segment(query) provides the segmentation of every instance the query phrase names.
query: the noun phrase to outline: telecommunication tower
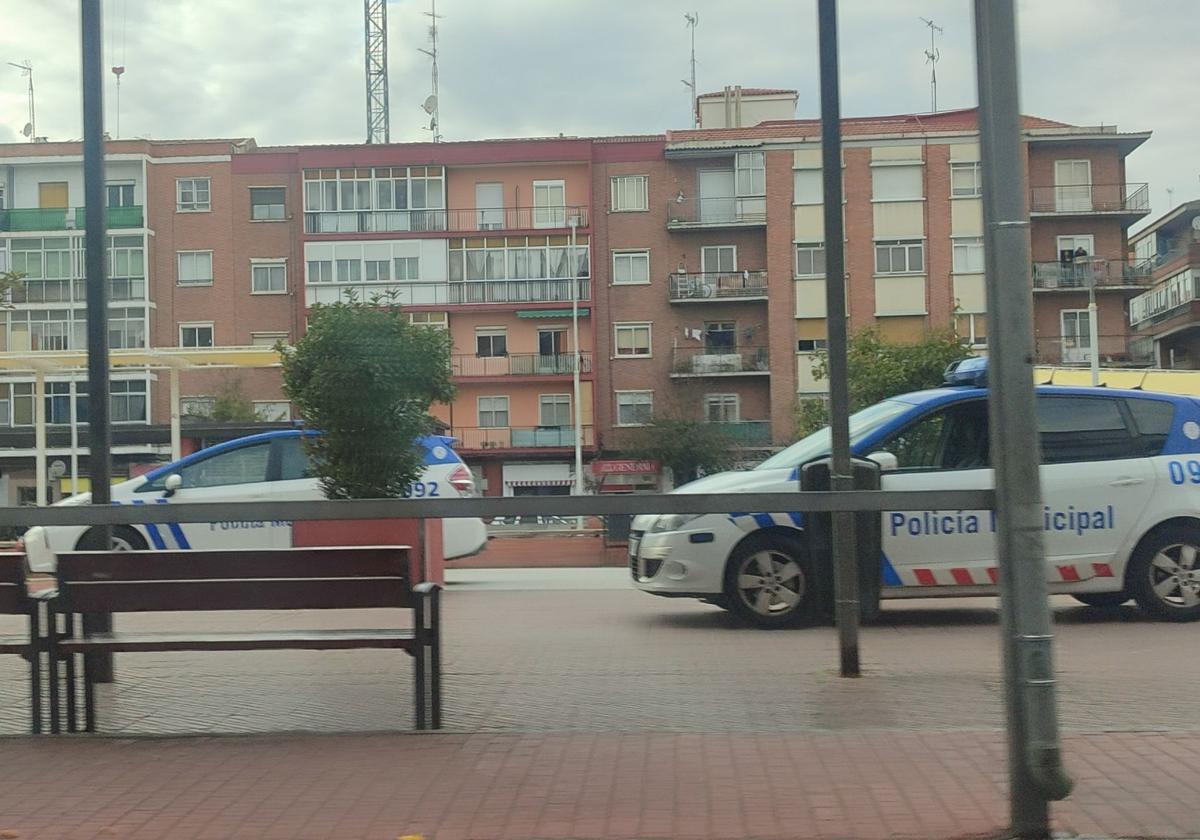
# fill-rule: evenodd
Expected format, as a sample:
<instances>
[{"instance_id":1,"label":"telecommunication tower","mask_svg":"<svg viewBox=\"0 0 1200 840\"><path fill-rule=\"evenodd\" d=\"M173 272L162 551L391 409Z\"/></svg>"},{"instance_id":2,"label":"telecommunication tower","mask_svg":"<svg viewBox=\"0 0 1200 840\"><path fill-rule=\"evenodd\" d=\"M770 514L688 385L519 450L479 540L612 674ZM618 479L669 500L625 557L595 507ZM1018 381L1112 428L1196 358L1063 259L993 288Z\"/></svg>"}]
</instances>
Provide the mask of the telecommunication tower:
<instances>
[{"instance_id":1,"label":"telecommunication tower","mask_svg":"<svg viewBox=\"0 0 1200 840\"><path fill-rule=\"evenodd\" d=\"M388 74L387 65L387 13L385 0L364 0L365 22L365 58L366 82L367 144L390 143Z\"/></svg>"}]
</instances>

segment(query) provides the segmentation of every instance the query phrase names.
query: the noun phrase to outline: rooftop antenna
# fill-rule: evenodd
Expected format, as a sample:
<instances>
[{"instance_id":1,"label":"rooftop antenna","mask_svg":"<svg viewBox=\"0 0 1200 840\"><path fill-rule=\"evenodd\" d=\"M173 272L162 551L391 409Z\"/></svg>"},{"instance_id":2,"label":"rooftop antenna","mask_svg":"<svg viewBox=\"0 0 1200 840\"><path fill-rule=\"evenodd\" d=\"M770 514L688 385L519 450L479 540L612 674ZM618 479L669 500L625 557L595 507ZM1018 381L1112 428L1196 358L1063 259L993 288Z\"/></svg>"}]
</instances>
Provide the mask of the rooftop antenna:
<instances>
[{"instance_id":1,"label":"rooftop antenna","mask_svg":"<svg viewBox=\"0 0 1200 840\"><path fill-rule=\"evenodd\" d=\"M116 64L116 25L110 27L112 34L110 38L110 58L115 62L110 71L114 74L116 80L115 101L115 138L120 139L120 100L121 78L125 71L127 16L127 0L122 0L121 53L120 63ZM111 7L115 17L115 5Z\"/></svg>"},{"instance_id":2,"label":"rooftop antenna","mask_svg":"<svg viewBox=\"0 0 1200 840\"><path fill-rule=\"evenodd\" d=\"M1166 188L1167 198L1167 207L1168 211L1174 207L1173 199L1174 189L1170 187Z\"/></svg>"},{"instance_id":3,"label":"rooftop antenna","mask_svg":"<svg viewBox=\"0 0 1200 840\"><path fill-rule=\"evenodd\" d=\"M36 142L36 129L34 99L33 70L31 62L27 59L22 63L6 62L11 66L21 70L23 77L28 77L28 84L27 93L29 118L21 133L28 138L30 142Z\"/></svg>"},{"instance_id":4,"label":"rooftop antenna","mask_svg":"<svg viewBox=\"0 0 1200 840\"><path fill-rule=\"evenodd\" d=\"M436 0L431 0L431 11L424 14L432 20L429 29L430 49L419 48L419 51L429 56L432 64L431 87L431 95L427 97L422 107L431 118L428 128L432 135L433 142L440 142L442 138L440 131L438 91L438 56L437 21L444 16L436 14Z\"/></svg>"},{"instance_id":5,"label":"rooftop antenna","mask_svg":"<svg viewBox=\"0 0 1200 840\"><path fill-rule=\"evenodd\" d=\"M390 143L389 95L387 63L387 13L385 0L364 0L367 138L367 144Z\"/></svg>"},{"instance_id":6,"label":"rooftop antenna","mask_svg":"<svg viewBox=\"0 0 1200 840\"><path fill-rule=\"evenodd\" d=\"M699 120L697 106L696 71L695 36L695 31L698 24L698 12L684 13L686 24L690 31L691 48L690 59L690 80L682 80L683 84L690 89L691 101L692 124L693 128L699 127Z\"/></svg>"},{"instance_id":7,"label":"rooftop antenna","mask_svg":"<svg viewBox=\"0 0 1200 840\"><path fill-rule=\"evenodd\" d=\"M920 18L930 30L931 44L929 49L925 51L926 63L930 65L931 71L931 113L937 113L937 89L936 64L940 59L940 52L936 46L936 35L944 33L943 27L937 26L933 20Z\"/></svg>"}]
</instances>

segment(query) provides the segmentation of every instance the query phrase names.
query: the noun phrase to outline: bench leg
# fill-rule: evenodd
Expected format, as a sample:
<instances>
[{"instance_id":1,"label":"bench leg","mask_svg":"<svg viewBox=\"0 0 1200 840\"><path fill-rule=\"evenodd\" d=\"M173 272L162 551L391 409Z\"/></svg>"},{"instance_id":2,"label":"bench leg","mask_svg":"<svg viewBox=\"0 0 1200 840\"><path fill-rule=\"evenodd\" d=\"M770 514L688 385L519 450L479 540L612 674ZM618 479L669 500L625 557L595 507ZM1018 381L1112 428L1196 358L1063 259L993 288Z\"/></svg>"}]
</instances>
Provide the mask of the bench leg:
<instances>
[{"instance_id":1,"label":"bench leg","mask_svg":"<svg viewBox=\"0 0 1200 840\"><path fill-rule=\"evenodd\" d=\"M47 630L47 641L49 688L50 720L50 730L52 734L60 734L61 730L60 712L61 712L59 661L57 645L58 621L58 615L52 611L48 615Z\"/></svg>"},{"instance_id":2,"label":"bench leg","mask_svg":"<svg viewBox=\"0 0 1200 840\"><path fill-rule=\"evenodd\" d=\"M95 732L96 728L95 693L95 685L97 674L97 664L92 657L84 655L83 662L84 700L85 732Z\"/></svg>"},{"instance_id":3,"label":"bench leg","mask_svg":"<svg viewBox=\"0 0 1200 840\"><path fill-rule=\"evenodd\" d=\"M414 604L414 632L416 644L413 654L414 668L415 723L416 730L425 730L427 726L426 681L426 600L424 596L418 596Z\"/></svg>"},{"instance_id":4,"label":"bench leg","mask_svg":"<svg viewBox=\"0 0 1200 840\"><path fill-rule=\"evenodd\" d=\"M440 591L436 590L431 594L429 614L430 627L429 634L429 648L431 715L431 728L435 730L441 729L441 661L440 638Z\"/></svg>"},{"instance_id":5,"label":"bench leg","mask_svg":"<svg viewBox=\"0 0 1200 840\"><path fill-rule=\"evenodd\" d=\"M30 615L30 635L31 645L29 654L31 669L30 677L31 685L31 724L32 734L42 734L41 671L41 653L42 647L40 613L41 605L36 602Z\"/></svg>"},{"instance_id":6,"label":"bench leg","mask_svg":"<svg viewBox=\"0 0 1200 840\"><path fill-rule=\"evenodd\" d=\"M76 705L77 698L76 681L76 655L69 654L64 658L65 664L66 714L68 732L74 733L78 731L78 721ZM69 639L74 637L74 619L72 614L68 612L64 618L64 635Z\"/></svg>"}]
</instances>

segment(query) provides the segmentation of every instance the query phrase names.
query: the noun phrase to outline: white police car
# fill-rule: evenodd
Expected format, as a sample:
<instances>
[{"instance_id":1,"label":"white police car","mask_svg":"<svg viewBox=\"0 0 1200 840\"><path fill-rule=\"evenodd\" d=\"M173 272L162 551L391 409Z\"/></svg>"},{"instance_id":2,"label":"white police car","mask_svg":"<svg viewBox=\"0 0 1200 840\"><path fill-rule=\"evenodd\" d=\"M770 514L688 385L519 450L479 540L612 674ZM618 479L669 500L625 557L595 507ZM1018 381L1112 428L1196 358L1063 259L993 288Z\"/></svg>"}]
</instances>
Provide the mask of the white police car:
<instances>
[{"instance_id":1,"label":"white police car","mask_svg":"<svg viewBox=\"0 0 1200 840\"><path fill-rule=\"evenodd\" d=\"M1042 460L1041 473L1047 578L1052 593L1066 593L1091 606L1118 605L1132 598L1145 612L1166 620L1188 621L1200 618L1200 402L1190 397L1103 388L1038 386L1036 405ZM720 605L763 627L813 622L820 614L830 572L816 567L802 540L803 514L762 512L713 515L648 515L635 518L630 540L631 570L637 588L662 596L700 598ZM881 463L884 490L991 489L994 475L989 467L987 397L984 360L971 359L947 372L948 386L889 399L858 412L849 419L852 453ZM987 510L926 510L882 513L882 598L995 595L996 591L994 516ZM826 428L776 454L752 470L713 475L676 489L682 493L724 493L796 491L800 465L829 455L830 435Z\"/></svg>"},{"instance_id":2,"label":"white police car","mask_svg":"<svg viewBox=\"0 0 1200 840\"><path fill-rule=\"evenodd\" d=\"M246 502L248 518L253 516L255 501L317 500L323 497L301 439L315 432L292 429L257 434L212 446L111 488L113 503L135 505L196 502ZM243 549L292 547L292 522L247 519L243 521L153 524L113 527L114 547L125 550L164 549ZM424 456L424 473L410 490L411 497L469 497L476 491L471 473L451 445L453 438L427 435L418 441ZM76 550L88 529L85 525L29 528L23 538L29 565L36 572L54 572L56 552ZM444 519L444 555L448 559L475 554L487 544L486 526L479 518ZM91 494L80 494L58 503L62 505L87 504Z\"/></svg>"}]
</instances>

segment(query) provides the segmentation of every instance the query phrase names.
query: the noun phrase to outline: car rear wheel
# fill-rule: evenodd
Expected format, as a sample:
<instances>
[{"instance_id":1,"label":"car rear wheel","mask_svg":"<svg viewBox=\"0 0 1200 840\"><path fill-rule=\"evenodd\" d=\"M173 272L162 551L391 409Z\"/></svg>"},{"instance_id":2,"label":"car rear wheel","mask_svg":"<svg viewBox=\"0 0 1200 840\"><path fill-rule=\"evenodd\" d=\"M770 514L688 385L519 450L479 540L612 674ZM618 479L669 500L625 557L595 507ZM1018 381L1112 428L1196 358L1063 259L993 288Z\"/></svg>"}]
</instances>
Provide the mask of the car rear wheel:
<instances>
[{"instance_id":1,"label":"car rear wheel","mask_svg":"<svg viewBox=\"0 0 1200 840\"><path fill-rule=\"evenodd\" d=\"M817 621L817 593L811 562L800 539L781 535L748 537L735 549L726 567L723 605L748 623L771 629L811 623Z\"/></svg>"},{"instance_id":2,"label":"car rear wheel","mask_svg":"<svg viewBox=\"0 0 1200 840\"><path fill-rule=\"evenodd\" d=\"M143 537L134 529L127 526L113 526L112 531L111 550L116 551L146 550L148 546ZM76 550L95 550L99 542L99 529L91 528L81 537L76 546Z\"/></svg>"},{"instance_id":3,"label":"car rear wheel","mask_svg":"<svg viewBox=\"0 0 1200 840\"><path fill-rule=\"evenodd\" d=\"M1171 526L1162 529L1138 546L1130 562L1129 579L1130 589L1139 606L1146 612L1158 618L1180 622L1200 620L1200 529L1181 526Z\"/></svg>"},{"instance_id":4,"label":"car rear wheel","mask_svg":"<svg viewBox=\"0 0 1200 840\"><path fill-rule=\"evenodd\" d=\"M1072 595L1074 598L1085 605L1097 608L1111 608L1120 606L1130 600L1130 594L1123 592L1095 593L1089 593Z\"/></svg>"}]
</instances>

